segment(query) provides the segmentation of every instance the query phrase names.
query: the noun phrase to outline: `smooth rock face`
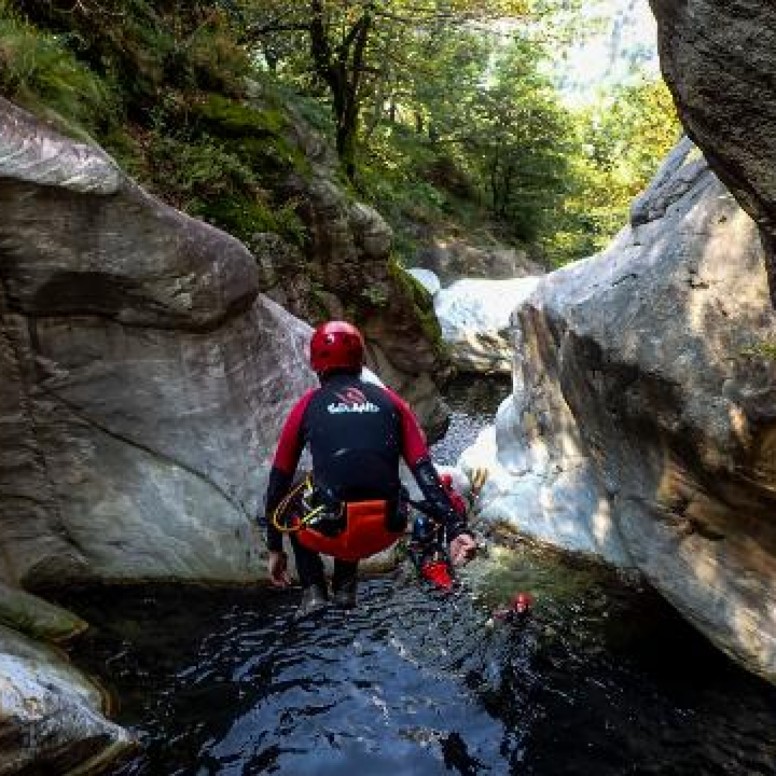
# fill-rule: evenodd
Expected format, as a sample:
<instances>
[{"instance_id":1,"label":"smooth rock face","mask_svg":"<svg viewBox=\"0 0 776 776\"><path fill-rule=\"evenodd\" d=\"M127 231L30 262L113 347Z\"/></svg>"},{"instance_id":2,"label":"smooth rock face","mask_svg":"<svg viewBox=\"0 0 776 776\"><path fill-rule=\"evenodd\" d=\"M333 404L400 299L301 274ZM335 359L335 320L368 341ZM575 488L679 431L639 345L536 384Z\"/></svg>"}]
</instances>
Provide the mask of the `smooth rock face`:
<instances>
[{"instance_id":1,"label":"smooth rock face","mask_svg":"<svg viewBox=\"0 0 776 776\"><path fill-rule=\"evenodd\" d=\"M489 462L494 475L482 492L484 515L510 519L544 537L582 548L586 544L612 561L637 567L679 611L723 650L754 671L776 682L776 456L776 317L770 303L761 245L755 225L710 171L700 171L688 146L678 153L693 167L691 187L687 188L688 170L671 156L677 190L663 173L638 205L640 225L624 230L606 252L548 275L516 314L515 394L500 411L495 431L464 457L466 467Z\"/></svg>"},{"instance_id":2,"label":"smooth rock face","mask_svg":"<svg viewBox=\"0 0 776 776\"><path fill-rule=\"evenodd\" d=\"M251 580L263 573L255 517L264 490L267 467L285 411L315 379L305 364L309 328L258 293L256 261L236 239L161 204L117 173L101 152L76 146L5 101L0 106L0 210L0 451L0 580L27 586L78 578L127 579L158 577L206 580ZM81 179L72 170L71 160L89 155ZM16 153L20 136L26 137L23 153Z\"/></svg>"},{"instance_id":3,"label":"smooth rock face","mask_svg":"<svg viewBox=\"0 0 776 776\"><path fill-rule=\"evenodd\" d=\"M412 261L420 267L434 272L445 286L465 278L504 279L542 274L544 269L529 259L526 252L503 246L483 247L472 245L465 241L453 238L446 239L434 238L429 246L419 251Z\"/></svg>"},{"instance_id":4,"label":"smooth rock face","mask_svg":"<svg viewBox=\"0 0 776 776\"><path fill-rule=\"evenodd\" d=\"M661 64L666 80L674 95L681 119L688 133L704 152L711 166L736 196L740 203L760 223L765 235L772 295L776 300L776 272L773 268L776 236L776 59L776 4L768 0L649 0L658 23Z\"/></svg>"},{"instance_id":5,"label":"smooth rock face","mask_svg":"<svg viewBox=\"0 0 776 776\"><path fill-rule=\"evenodd\" d=\"M505 280L465 279L457 281L447 288L441 289L434 297L435 312L440 323L444 339L450 347L454 364L462 371L484 373L510 373L512 368L513 354L510 326L510 313L534 290L539 280L538 276Z\"/></svg>"},{"instance_id":6,"label":"smooth rock face","mask_svg":"<svg viewBox=\"0 0 776 776\"><path fill-rule=\"evenodd\" d=\"M100 691L52 650L34 642L0 625L0 772L0 776L23 773L52 774L83 773L95 773L103 766L129 749L134 744L127 732L107 720L100 711L104 701Z\"/></svg>"},{"instance_id":7,"label":"smooth rock face","mask_svg":"<svg viewBox=\"0 0 776 776\"><path fill-rule=\"evenodd\" d=\"M433 271L421 268L411 268L406 271L420 283L433 298L441 289L441 283L438 276Z\"/></svg>"}]
</instances>

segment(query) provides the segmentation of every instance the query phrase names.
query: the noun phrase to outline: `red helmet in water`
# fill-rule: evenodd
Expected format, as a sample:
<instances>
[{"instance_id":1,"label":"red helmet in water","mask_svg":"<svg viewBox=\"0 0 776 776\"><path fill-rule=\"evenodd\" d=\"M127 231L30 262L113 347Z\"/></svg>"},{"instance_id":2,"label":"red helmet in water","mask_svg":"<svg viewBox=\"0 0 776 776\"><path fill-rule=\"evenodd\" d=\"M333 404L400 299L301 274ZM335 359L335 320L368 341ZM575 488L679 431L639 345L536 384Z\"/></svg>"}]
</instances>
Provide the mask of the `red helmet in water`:
<instances>
[{"instance_id":1,"label":"red helmet in water","mask_svg":"<svg viewBox=\"0 0 776 776\"><path fill-rule=\"evenodd\" d=\"M343 321L330 321L319 326L313 334L310 344L310 362L313 369L316 373L321 374L337 369L359 371L364 364L364 340L359 330L351 324Z\"/></svg>"}]
</instances>

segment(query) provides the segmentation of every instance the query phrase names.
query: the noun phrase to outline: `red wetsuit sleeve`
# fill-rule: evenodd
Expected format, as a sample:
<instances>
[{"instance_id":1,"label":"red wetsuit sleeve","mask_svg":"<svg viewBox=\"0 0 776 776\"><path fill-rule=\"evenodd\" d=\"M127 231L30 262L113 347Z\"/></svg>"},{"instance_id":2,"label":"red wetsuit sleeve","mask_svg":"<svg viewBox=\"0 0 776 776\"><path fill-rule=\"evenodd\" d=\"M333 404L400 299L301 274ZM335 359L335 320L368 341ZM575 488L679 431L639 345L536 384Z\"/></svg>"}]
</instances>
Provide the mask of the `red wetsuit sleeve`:
<instances>
[{"instance_id":1,"label":"red wetsuit sleeve","mask_svg":"<svg viewBox=\"0 0 776 776\"><path fill-rule=\"evenodd\" d=\"M400 417L402 436L402 455L406 463L412 469L420 460L430 457L425 435L409 405L397 394L385 387L384 389L395 405Z\"/></svg>"},{"instance_id":2,"label":"red wetsuit sleeve","mask_svg":"<svg viewBox=\"0 0 776 776\"><path fill-rule=\"evenodd\" d=\"M289 475L294 474L305 443L302 426L305 412L313 396L317 389L312 389L301 398L292 409L286 420L280 435L272 466Z\"/></svg>"}]
</instances>

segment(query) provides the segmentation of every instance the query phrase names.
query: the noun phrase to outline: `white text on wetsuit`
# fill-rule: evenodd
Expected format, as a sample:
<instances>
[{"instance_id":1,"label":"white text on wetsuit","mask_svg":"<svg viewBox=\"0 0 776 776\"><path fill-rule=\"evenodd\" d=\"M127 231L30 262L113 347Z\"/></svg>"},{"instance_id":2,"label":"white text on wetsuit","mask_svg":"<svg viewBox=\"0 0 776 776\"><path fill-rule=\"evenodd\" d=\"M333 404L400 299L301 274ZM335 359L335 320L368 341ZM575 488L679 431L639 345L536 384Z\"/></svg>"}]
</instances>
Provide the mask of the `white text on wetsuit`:
<instances>
[{"instance_id":1,"label":"white text on wetsuit","mask_svg":"<svg viewBox=\"0 0 776 776\"><path fill-rule=\"evenodd\" d=\"M380 412L380 408L372 402L368 401L363 392L356 388L350 388L341 393L334 394L340 402L333 402L328 405L327 409L330 414L353 413L375 413Z\"/></svg>"},{"instance_id":2,"label":"white text on wetsuit","mask_svg":"<svg viewBox=\"0 0 776 776\"><path fill-rule=\"evenodd\" d=\"M327 408L329 413L333 414L348 413L375 413L380 411L379 407L368 401L362 404L333 403L329 404Z\"/></svg>"}]
</instances>

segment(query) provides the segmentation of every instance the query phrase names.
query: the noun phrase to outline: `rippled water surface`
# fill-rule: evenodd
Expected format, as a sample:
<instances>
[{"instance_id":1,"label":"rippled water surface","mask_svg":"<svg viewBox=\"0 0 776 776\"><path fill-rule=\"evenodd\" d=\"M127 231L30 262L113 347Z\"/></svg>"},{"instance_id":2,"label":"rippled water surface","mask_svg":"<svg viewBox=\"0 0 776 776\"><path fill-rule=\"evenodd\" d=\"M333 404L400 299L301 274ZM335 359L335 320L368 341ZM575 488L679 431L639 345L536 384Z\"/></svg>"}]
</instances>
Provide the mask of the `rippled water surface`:
<instances>
[{"instance_id":1,"label":"rippled water surface","mask_svg":"<svg viewBox=\"0 0 776 776\"><path fill-rule=\"evenodd\" d=\"M293 620L299 591L234 591L191 588L92 590L69 596L66 603L95 625L73 652L77 662L99 676L118 700L117 719L133 731L142 744L133 760L114 771L117 776L244 774L335 775L544 774L776 774L776 689L744 673L719 654L653 594L597 567L520 542L510 551L495 549L467 569L457 593L447 596L421 587L406 571L361 582L359 607L351 613L330 609L304 621ZM531 617L517 624L491 620L491 612L519 590L530 590L537 600ZM475 434L484 416L465 412L465 390L453 421L453 434L438 452L452 458L457 440ZM481 389L485 404L502 399L509 388L500 383Z\"/></svg>"},{"instance_id":2,"label":"rippled water surface","mask_svg":"<svg viewBox=\"0 0 776 776\"><path fill-rule=\"evenodd\" d=\"M121 701L117 719L137 733L143 749L116 774L483 774L776 774L776 691L731 665L648 592L626 586L613 575L575 565L526 546L482 560L455 596L444 596L419 587L411 577L382 577L362 582L360 607L352 613L331 609L309 620L294 622L295 592L171 589L164 591L92 591L68 602L98 625L78 647L78 661L100 675ZM489 622L490 610L520 588L536 595L535 613L522 623Z\"/></svg>"}]
</instances>

